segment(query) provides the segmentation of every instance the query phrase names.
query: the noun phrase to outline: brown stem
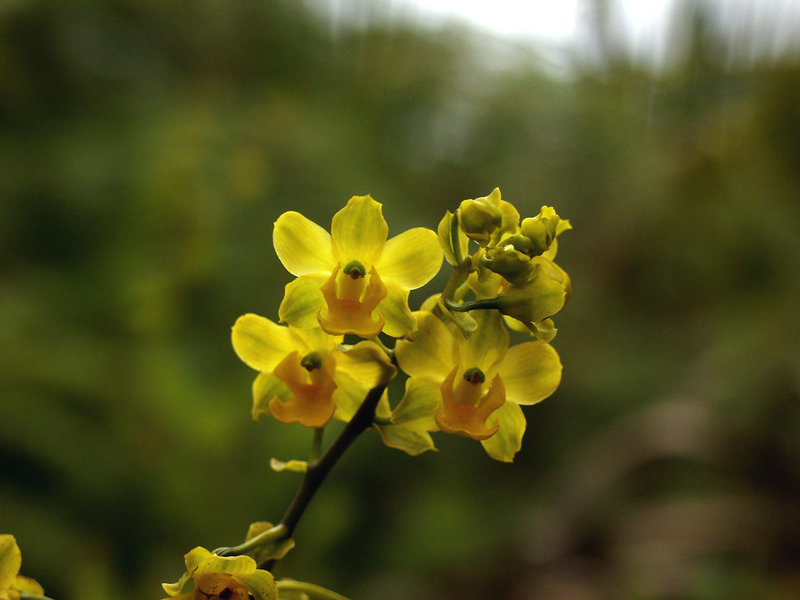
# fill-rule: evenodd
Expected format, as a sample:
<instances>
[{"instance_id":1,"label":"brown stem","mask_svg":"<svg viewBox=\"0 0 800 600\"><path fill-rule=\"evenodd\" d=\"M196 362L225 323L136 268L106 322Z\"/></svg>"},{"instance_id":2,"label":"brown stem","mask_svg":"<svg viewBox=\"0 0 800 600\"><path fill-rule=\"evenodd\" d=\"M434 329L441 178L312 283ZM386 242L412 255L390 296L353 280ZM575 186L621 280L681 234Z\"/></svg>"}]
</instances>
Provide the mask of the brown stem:
<instances>
[{"instance_id":1,"label":"brown stem","mask_svg":"<svg viewBox=\"0 0 800 600\"><path fill-rule=\"evenodd\" d=\"M372 424L378 403L386 387L386 383L371 389L363 402L353 417L318 461L309 464L301 486L279 524L286 528L285 537L290 537L304 513L308 505L327 475L356 438ZM259 567L270 571L277 559L270 559Z\"/></svg>"}]
</instances>

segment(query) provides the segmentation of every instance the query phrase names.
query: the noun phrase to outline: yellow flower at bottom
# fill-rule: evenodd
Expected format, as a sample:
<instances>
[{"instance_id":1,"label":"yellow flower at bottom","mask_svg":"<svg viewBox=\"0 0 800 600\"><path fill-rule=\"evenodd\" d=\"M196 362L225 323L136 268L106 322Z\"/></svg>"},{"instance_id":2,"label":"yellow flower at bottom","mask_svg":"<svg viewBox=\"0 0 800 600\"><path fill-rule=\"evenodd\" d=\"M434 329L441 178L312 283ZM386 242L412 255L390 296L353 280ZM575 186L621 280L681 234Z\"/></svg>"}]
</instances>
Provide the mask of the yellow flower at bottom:
<instances>
[{"instance_id":1,"label":"yellow flower at bottom","mask_svg":"<svg viewBox=\"0 0 800 600\"><path fill-rule=\"evenodd\" d=\"M196 588L191 598L198 600L247 600L250 595L247 586L235 577L224 573L204 573L196 578Z\"/></svg>"},{"instance_id":2,"label":"yellow flower at bottom","mask_svg":"<svg viewBox=\"0 0 800 600\"><path fill-rule=\"evenodd\" d=\"M526 342L509 348L509 335L498 312L494 310L477 310L469 313L476 321L477 329L467 336L457 329L451 329L432 313L417 313L418 329L406 339L398 341L395 351L398 364L410 377L407 382L405 395L392 414L392 421L412 429L431 431L439 430L479 440L492 458L508 462L520 448L526 422L520 406L537 403L553 393L560 383L561 365L557 353L548 343L540 341Z\"/></svg>"},{"instance_id":3,"label":"yellow flower at bottom","mask_svg":"<svg viewBox=\"0 0 800 600\"><path fill-rule=\"evenodd\" d=\"M271 573L257 568L255 560L248 556L223 557L215 555L201 547L196 547L185 555L186 570L178 582L171 584L161 584L168 596L177 600L277 600L278 592ZM194 588L181 595L182 590L191 578Z\"/></svg>"},{"instance_id":4,"label":"yellow flower at bottom","mask_svg":"<svg viewBox=\"0 0 800 600\"><path fill-rule=\"evenodd\" d=\"M21 563L21 553L13 535L3 533L0 537L0 600L18 600L21 593L36 595L43 595L44 591L40 584L34 580L19 574Z\"/></svg>"}]
</instances>

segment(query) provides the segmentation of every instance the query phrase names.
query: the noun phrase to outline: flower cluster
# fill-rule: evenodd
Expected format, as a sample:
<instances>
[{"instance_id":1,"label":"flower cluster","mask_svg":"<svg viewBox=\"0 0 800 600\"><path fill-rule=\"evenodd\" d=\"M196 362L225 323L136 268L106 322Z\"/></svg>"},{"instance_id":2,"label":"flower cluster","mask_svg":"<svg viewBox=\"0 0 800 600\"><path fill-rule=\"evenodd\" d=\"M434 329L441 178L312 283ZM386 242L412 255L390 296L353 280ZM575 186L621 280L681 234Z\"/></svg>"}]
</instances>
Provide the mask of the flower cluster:
<instances>
[{"instance_id":1,"label":"flower cluster","mask_svg":"<svg viewBox=\"0 0 800 600\"><path fill-rule=\"evenodd\" d=\"M490 457L509 462L520 448L526 420L520 407L541 401L553 393L560 383L561 363L550 343L556 331L551 317L565 307L570 294L570 277L554 263L559 235L572 227L545 205L538 215L520 220L519 212L495 190L487 196L463 201L454 213L447 212L436 231L416 227L389 239L381 205L369 196L354 196L333 218L329 232L295 211L283 213L275 223L273 239L277 256L295 279L288 284L278 312L280 324L250 313L237 319L231 335L236 354L259 373L253 385L253 417L270 414L279 421L321 429L333 418L350 421L369 390L386 384L397 375L397 366L408 375L402 399L393 408L384 393L372 423L386 444L416 455L434 447L430 432L440 431L480 440ZM409 291L425 285L439 272L443 256L454 269L445 290L424 303L421 310L412 313L408 303ZM535 339L509 347L509 329L530 332ZM379 334L398 339L393 349L378 338ZM344 344L346 335L364 338L354 345Z\"/></svg>"}]
</instances>

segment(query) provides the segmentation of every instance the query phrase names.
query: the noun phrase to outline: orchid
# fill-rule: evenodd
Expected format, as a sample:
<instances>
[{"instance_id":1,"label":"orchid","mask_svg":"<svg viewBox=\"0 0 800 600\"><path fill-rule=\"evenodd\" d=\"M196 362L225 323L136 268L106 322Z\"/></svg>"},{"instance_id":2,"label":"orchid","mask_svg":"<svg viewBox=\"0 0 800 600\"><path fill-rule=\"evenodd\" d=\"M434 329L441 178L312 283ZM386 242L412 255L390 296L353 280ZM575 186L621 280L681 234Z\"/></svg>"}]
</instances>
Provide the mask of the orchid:
<instances>
[{"instance_id":1,"label":"orchid","mask_svg":"<svg viewBox=\"0 0 800 600\"><path fill-rule=\"evenodd\" d=\"M476 315L477 328L468 336L456 327L449 327L432 313L418 314L418 330L407 339L398 341L396 351L398 364L409 376L404 397L393 416L401 421L405 413L427 414L427 419L417 421L417 426L429 430L437 429L481 441L488 454L498 460L509 462L520 448L526 422L520 406L534 404L551 395L560 384L561 364L556 351L547 342L533 341L509 347L509 336L497 311L479 311Z\"/></svg>"},{"instance_id":2,"label":"orchid","mask_svg":"<svg viewBox=\"0 0 800 600\"><path fill-rule=\"evenodd\" d=\"M340 348L342 336L329 335L319 328L301 329L277 324L267 318L247 313L238 319L232 328L232 341L234 349L243 362L259 372L253 384L253 418L257 420L264 414L269 414L282 423L298 423L310 428L322 428L336 415L343 420L349 420L366 391L381 381L391 379L396 371L381 350L372 342L364 342L346 350Z\"/></svg>"},{"instance_id":3,"label":"orchid","mask_svg":"<svg viewBox=\"0 0 800 600\"><path fill-rule=\"evenodd\" d=\"M364 338L371 338L382 332L398 338L414 329L414 319L408 305L408 292L429 282L441 267L442 255L435 232L424 228L413 228L388 240L388 229L380 204L368 196L353 196L345 207L334 215L329 233L299 213L292 211L282 214L275 223L273 240L276 253L283 264L297 279L287 285L284 299L279 309L279 319L297 327L319 326L330 335L352 333Z\"/></svg>"}]
</instances>

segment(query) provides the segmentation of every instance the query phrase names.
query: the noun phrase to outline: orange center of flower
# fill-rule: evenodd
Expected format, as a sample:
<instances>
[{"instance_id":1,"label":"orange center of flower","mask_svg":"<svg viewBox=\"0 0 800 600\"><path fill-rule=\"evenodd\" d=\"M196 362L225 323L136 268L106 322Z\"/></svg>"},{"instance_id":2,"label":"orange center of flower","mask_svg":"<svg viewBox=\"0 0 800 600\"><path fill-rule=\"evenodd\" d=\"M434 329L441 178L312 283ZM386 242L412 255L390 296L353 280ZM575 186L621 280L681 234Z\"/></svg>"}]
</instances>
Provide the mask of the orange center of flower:
<instances>
[{"instance_id":1,"label":"orange center of flower","mask_svg":"<svg viewBox=\"0 0 800 600\"><path fill-rule=\"evenodd\" d=\"M244 584L236 578L226 573L205 573L197 577L194 600L247 600L253 598Z\"/></svg>"},{"instance_id":2,"label":"orange center of flower","mask_svg":"<svg viewBox=\"0 0 800 600\"><path fill-rule=\"evenodd\" d=\"M387 290L373 266L368 273L360 261L351 261L342 269L340 263L320 289L327 304L327 314L323 314L322 307L318 312L318 320L323 330L332 335L339 335L353 333L365 338L375 337L384 326L384 316L379 311L376 319L371 318L381 301L387 296Z\"/></svg>"},{"instance_id":3,"label":"orange center of flower","mask_svg":"<svg viewBox=\"0 0 800 600\"><path fill-rule=\"evenodd\" d=\"M299 353L295 351L286 356L274 369L273 374L287 386L292 394L292 398L284 403L276 396L269 402L270 411L277 420L284 423L298 422L307 427L318 428L328 424L336 409L331 397L338 386L333 380L335 361L331 354L323 358L318 352L312 352L301 358Z\"/></svg>"},{"instance_id":4,"label":"orange center of flower","mask_svg":"<svg viewBox=\"0 0 800 600\"><path fill-rule=\"evenodd\" d=\"M455 367L440 385L442 404L436 408L434 416L437 424L442 431L481 440L491 437L498 429L497 421L490 427L485 426L489 415L505 403L505 388L500 376L496 374L487 391L484 385L486 378L484 373L476 367L467 369L459 381L454 382L459 368Z\"/></svg>"}]
</instances>

